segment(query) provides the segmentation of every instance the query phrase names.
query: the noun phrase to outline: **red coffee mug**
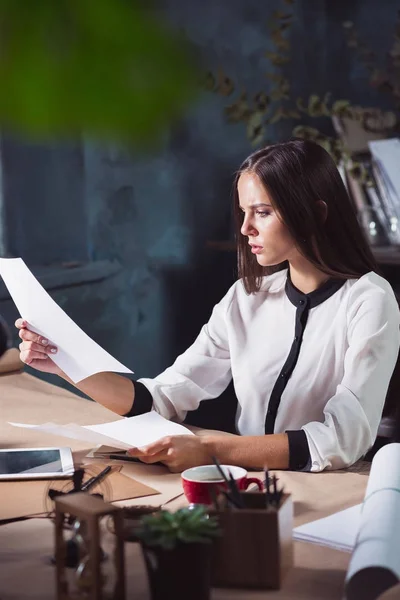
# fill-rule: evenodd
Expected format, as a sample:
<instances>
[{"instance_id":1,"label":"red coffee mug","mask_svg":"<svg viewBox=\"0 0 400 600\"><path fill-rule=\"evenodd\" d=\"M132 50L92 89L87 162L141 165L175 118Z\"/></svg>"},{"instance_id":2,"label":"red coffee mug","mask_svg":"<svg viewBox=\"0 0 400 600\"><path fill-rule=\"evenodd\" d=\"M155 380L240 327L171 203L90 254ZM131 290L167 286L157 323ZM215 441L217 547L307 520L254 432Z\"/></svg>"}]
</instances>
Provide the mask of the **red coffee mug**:
<instances>
[{"instance_id":1,"label":"red coffee mug","mask_svg":"<svg viewBox=\"0 0 400 600\"><path fill-rule=\"evenodd\" d=\"M227 491L228 487L215 465L202 465L204 466L193 467L183 471L181 475L183 488L187 500L192 504L212 504L212 495L216 495L222 491ZM251 478L247 477L247 471L241 467L226 465L222 465L221 467L228 480L231 473L239 489L243 490L247 489L250 484L255 483L260 491L264 490L262 481L257 478ZM210 488L215 493L210 495Z\"/></svg>"}]
</instances>

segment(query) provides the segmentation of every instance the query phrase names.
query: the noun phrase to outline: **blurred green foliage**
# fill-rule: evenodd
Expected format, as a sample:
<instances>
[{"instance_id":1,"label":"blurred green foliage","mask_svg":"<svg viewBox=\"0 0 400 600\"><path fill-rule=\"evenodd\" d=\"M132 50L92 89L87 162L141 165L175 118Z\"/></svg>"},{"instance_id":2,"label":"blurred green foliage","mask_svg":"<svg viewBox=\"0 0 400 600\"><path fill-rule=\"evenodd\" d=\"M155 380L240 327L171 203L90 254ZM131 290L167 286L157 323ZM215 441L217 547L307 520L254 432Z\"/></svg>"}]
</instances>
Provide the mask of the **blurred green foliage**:
<instances>
[{"instance_id":1,"label":"blurred green foliage","mask_svg":"<svg viewBox=\"0 0 400 600\"><path fill-rule=\"evenodd\" d=\"M35 137L73 136L84 132L91 136L134 144L146 143L157 138L169 123L183 111L195 92L196 70L192 54L186 43L133 0L0 0L0 126Z\"/></svg>"}]
</instances>

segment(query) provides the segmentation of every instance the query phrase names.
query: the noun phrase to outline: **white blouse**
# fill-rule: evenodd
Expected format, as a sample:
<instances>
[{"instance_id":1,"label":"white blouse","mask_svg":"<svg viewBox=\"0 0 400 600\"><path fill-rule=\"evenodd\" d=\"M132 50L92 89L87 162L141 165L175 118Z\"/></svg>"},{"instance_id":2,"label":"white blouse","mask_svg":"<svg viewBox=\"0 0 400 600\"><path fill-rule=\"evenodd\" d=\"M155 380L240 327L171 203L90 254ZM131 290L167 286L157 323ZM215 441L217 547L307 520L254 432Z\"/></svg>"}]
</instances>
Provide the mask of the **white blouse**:
<instances>
[{"instance_id":1,"label":"white blouse","mask_svg":"<svg viewBox=\"0 0 400 600\"><path fill-rule=\"evenodd\" d=\"M361 277L338 282L331 280L310 294L304 294L295 288L286 269L264 278L259 292L247 295L240 280L233 285L225 296L214 308L209 321L202 329L196 340L172 365L154 379L139 379L153 397L153 408L166 418L184 420L187 411L196 409L201 401L218 397L233 378L238 404L236 423L238 432L243 435L262 435L266 433L304 430L307 440L310 459L307 469L313 471L342 468L352 464L366 453L375 440L389 383L396 361L400 342L398 305L392 289L386 280L372 272Z\"/></svg>"}]
</instances>

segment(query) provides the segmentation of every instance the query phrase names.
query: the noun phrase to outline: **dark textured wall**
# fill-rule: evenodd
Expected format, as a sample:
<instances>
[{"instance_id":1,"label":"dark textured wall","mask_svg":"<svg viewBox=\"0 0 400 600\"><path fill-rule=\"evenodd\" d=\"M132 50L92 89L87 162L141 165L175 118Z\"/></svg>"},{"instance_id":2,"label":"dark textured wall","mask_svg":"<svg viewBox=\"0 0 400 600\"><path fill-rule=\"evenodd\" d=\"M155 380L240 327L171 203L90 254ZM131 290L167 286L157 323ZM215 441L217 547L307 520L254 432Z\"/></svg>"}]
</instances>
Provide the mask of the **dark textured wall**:
<instances>
[{"instance_id":1,"label":"dark textured wall","mask_svg":"<svg viewBox=\"0 0 400 600\"><path fill-rule=\"evenodd\" d=\"M131 161L125 153L109 152L87 145L85 155L87 199L91 214L90 225L93 258L117 258L127 271L120 277L115 309L127 329L122 342L120 329L113 344L113 352L124 346L130 365L141 375L153 375L166 366L191 341L215 302L233 279L232 261L205 248L206 239L228 238L230 230L230 195L233 172L251 150L242 125L227 125L222 115L223 99L205 92L199 101L166 140L165 147L153 157L134 156ZM373 0L345 1L307 0L294 4L297 17L292 33L293 61L287 68L296 94L323 93L329 90L337 98L345 97L365 105L386 102L366 82L366 71L347 47L342 29L342 21L354 20L363 36L377 51L381 60L388 47L397 7L395 1L386 1L378 7ZM282 3L243 0L190 2L183 0L167 0L160 4L160 11L176 27L183 29L199 50L204 66L215 69L220 66L240 84L255 92L268 83L263 74L269 67L264 55L266 49L272 49L268 36L267 20ZM276 126L271 136L283 136L282 127ZM114 290L115 282L109 282L110 291Z\"/></svg>"},{"instance_id":2,"label":"dark textured wall","mask_svg":"<svg viewBox=\"0 0 400 600\"><path fill-rule=\"evenodd\" d=\"M56 144L27 142L19 138L3 134L0 145L2 176L2 191L4 203L4 218L8 234L6 244L9 253L14 256L23 256L30 264L47 264L51 262L60 262L66 257L71 261L88 261L87 224L84 190L84 170L82 148L79 142L60 143Z\"/></svg>"},{"instance_id":3,"label":"dark textured wall","mask_svg":"<svg viewBox=\"0 0 400 600\"><path fill-rule=\"evenodd\" d=\"M75 148L50 147L41 160L53 167L42 173L42 180L32 174L33 164L24 150L13 154L13 172L8 173L9 194L17 194L19 204L13 207L13 217L20 219L13 248L29 262L48 256L58 261L57 230L64 260L88 256L91 260L116 259L123 267L119 274L103 282L57 291L52 295L87 333L140 376L152 376L167 366L192 340L203 322L208 318L212 305L220 298L234 278L234 258L206 249L206 239L226 239L230 234L230 194L234 170L252 149L246 140L243 125L227 125L222 115L223 99L205 91L176 127L166 135L162 146L150 156L130 155L115 147L100 147L86 140L79 152ZM398 3L393 0L299 0L294 6L297 18L292 34L293 62L287 68L295 95L331 92L335 98L349 98L353 103L385 105L385 100L367 85L365 71L346 44L341 25L344 20L354 20L363 38L376 49L380 61L389 46ZM269 68L264 52L272 49L268 36L267 21L281 2L253 0L203 0L199 2L184 0L166 0L157 4L157 10L174 26L184 31L197 47L203 66L215 70L220 66L239 83L255 92L268 85L264 74ZM288 124L274 126L268 137L276 138L289 134ZM21 202L27 202L29 184L30 206L21 207ZM17 182L30 172L30 179ZM25 188L25 201L20 198Z\"/></svg>"}]
</instances>

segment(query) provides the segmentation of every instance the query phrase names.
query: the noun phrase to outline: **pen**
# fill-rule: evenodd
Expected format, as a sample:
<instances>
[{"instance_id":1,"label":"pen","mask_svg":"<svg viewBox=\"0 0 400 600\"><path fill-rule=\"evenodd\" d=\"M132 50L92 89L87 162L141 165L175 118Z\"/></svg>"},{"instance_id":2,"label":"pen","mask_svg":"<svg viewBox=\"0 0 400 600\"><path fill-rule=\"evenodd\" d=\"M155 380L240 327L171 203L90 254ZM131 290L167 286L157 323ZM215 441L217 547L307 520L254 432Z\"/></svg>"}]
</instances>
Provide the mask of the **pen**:
<instances>
[{"instance_id":1,"label":"pen","mask_svg":"<svg viewBox=\"0 0 400 600\"><path fill-rule=\"evenodd\" d=\"M223 470L217 457L213 456L212 459L220 474L223 479L228 486L228 490L229 488L229 481Z\"/></svg>"},{"instance_id":2,"label":"pen","mask_svg":"<svg viewBox=\"0 0 400 600\"><path fill-rule=\"evenodd\" d=\"M111 466L107 466L97 475L93 477L92 477L82 485L81 490L82 492L86 492L88 491L97 484L101 482L110 472L112 468Z\"/></svg>"},{"instance_id":3,"label":"pen","mask_svg":"<svg viewBox=\"0 0 400 600\"><path fill-rule=\"evenodd\" d=\"M112 454L108 455L109 460L110 459L124 461L129 462L133 462L138 463L143 465L146 464L141 461L138 457L134 457L127 454ZM163 463L159 461L156 462L151 464L154 465L162 465ZM102 458L106 458L108 457L104 457Z\"/></svg>"},{"instance_id":4,"label":"pen","mask_svg":"<svg viewBox=\"0 0 400 600\"><path fill-rule=\"evenodd\" d=\"M222 494L225 498L227 502L227 507L232 507L232 506L239 509L243 507L239 504L237 502L232 496L232 495L225 491L223 491Z\"/></svg>"},{"instance_id":5,"label":"pen","mask_svg":"<svg viewBox=\"0 0 400 600\"><path fill-rule=\"evenodd\" d=\"M266 507L267 509L270 503L270 480L268 468L265 468L265 490L266 495L265 497L266 503Z\"/></svg>"},{"instance_id":6,"label":"pen","mask_svg":"<svg viewBox=\"0 0 400 600\"><path fill-rule=\"evenodd\" d=\"M215 488L211 485L208 486L208 491L211 502L214 509L214 510L218 511L219 509L217 499L217 494Z\"/></svg>"},{"instance_id":7,"label":"pen","mask_svg":"<svg viewBox=\"0 0 400 600\"><path fill-rule=\"evenodd\" d=\"M229 488L231 493L231 497L232 499L236 504L238 508L240 508L244 507L244 503L239 490L237 486L237 484L231 472L229 472Z\"/></svg>"},{"instance_id":8,"label":"pen","mask_svg":"<svg viewBox=\"0 0 400 600\"><path fill-rule=\"evenodd\" d=\"M243 505L243 501L237 488L236 482L233 477L230 471L228 471L229 475L229 479L225 474L217 457L213 456L212 459L218 471L225 482L230 493L226 494L226 498L230 500L232 504L239 508Z\"/></svg>"},{"instance_id":9,"label":"pen","mask_svg":"<svg viewBox=\"0 0 400 600\"><path fill-rule=\"evenodd\" d=\"M108 455L109 460L110 459L120 460L130 462L141 462L139 458L131 456L127 454L112 454Z\"/></svg>"},{"instance_id":10,"label":"pen","mask_svg":"<svg viewBox=\"0 0 400 600\"><path fill-rule=\"evenodd\" d=\"M274 504L276 508L278 507L279 503L279 499L277 487L277 478L275 474L274 474L272 478L273 488L273 494Z\"/></svg>"}]
</instances>

